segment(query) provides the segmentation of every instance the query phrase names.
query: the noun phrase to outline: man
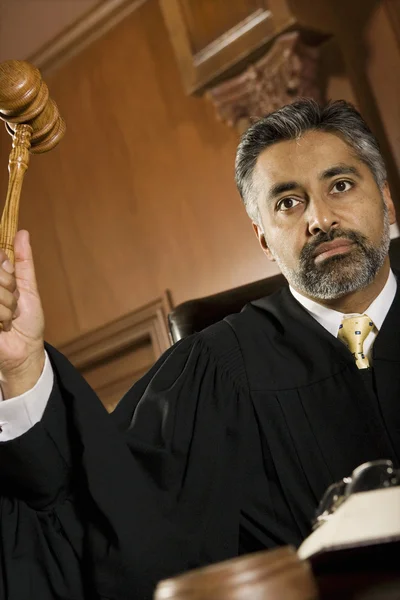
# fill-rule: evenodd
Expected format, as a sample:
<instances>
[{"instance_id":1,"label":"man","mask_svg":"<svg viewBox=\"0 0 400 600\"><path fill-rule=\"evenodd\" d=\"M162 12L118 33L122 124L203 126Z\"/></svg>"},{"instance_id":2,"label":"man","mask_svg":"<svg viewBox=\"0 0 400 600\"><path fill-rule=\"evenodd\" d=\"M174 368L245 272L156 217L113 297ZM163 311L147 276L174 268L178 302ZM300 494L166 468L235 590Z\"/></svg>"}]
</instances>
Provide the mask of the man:
<instances>
[{"instance_id":1,"label":"man","mask_svg":"<svg viewBox=\"0 0 400 600\"><path fill-rule=\"evenodd\" d=\"M283 544L299 545L310 532L310 521L325 489L365 461L388 457L398 466L400 450L400 414L398 403L400 388L400 298L388 258L389 226L395 219L384 164L374 137L356 110L342 101L321 108L306 99L283 108L254 124L245 134L237 151L236 174L238 186L266 257L277 260L291 287L247 306L244 311L176 344L129 392L110 416L87 385L64 357L43 343L43 320L27 232L19 232L15 241L15 277L7 260L0 269L0 319L5 326L0 338L0 366L4 399L0 406L1 513L1 599L150 599L157 580L200 565Z\"/></svg>"}]
</instances>

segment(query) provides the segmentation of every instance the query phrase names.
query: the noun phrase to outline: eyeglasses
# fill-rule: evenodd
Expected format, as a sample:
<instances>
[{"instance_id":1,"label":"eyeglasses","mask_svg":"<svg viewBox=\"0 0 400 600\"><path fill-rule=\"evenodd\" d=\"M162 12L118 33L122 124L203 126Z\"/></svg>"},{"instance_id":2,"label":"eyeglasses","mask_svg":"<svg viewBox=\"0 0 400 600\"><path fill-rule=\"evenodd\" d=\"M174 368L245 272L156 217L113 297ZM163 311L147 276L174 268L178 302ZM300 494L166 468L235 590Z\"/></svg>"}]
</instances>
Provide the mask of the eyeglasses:
<instances>
[{"instance_id":1,"label":"eyeglasses","mask_svg":"<svg viewBox=\"0 0 400 600\"><path fill-rule=\"evenodd\" d=\"M340 482L332 484L326 491L319 504L312 526L313 530L317 529L321 525L329 519L350 495L357 493L386 488L400 485L400 470L395 470L392 461L388 460L377 460L364 463L356 468L352 473L350 477L343 478Z\"/></svg>"}]
</instances>

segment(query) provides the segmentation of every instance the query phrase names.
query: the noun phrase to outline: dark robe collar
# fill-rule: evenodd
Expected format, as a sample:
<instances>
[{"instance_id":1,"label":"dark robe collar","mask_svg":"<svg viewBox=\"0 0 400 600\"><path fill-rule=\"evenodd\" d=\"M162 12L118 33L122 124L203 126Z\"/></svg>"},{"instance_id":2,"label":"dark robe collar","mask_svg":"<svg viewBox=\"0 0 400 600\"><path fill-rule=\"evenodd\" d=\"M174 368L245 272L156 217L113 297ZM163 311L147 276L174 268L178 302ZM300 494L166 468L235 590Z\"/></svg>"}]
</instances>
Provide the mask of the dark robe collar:
<instances>
[{"instance_id":1,"label":"dark robe collar","mask_svg":"<svg viewBox=\"0 0 400 600\"><path fill-rule=\"evenodd\" d=\"M340 353L341 360L347 363L354 363L353 359L345 345L322 326L297 300L290 291L288 286L284 286L280 291L251 303L252 305L265 310L279 321L284 314L295 322L298 327L304 327L304 339L311 339L313 335L321 336ZM400 285L398 285L395 297L374 343L372 356L374 361L381 359L400 363ZM400 271L394 271L397 281L400 279Z\"/></svg>"},{"instance_id":2,"label":"dark robe collar","mask_svg":"<svg viewBox=\"0 0 400 600\"><path fill-rule=\"evenodd\" d=\"M297 335L303 338L306 344L312 347L314 341L321 338L331 347L337 358L336 365L349 366L354 364L354 359L346 346L317 321L291 293L288 286L284 286L281 290L271 295L251 303L251 304L268 312L277 322L281 321L292 322L297 332Z\"/></svg>"}]
</instances>

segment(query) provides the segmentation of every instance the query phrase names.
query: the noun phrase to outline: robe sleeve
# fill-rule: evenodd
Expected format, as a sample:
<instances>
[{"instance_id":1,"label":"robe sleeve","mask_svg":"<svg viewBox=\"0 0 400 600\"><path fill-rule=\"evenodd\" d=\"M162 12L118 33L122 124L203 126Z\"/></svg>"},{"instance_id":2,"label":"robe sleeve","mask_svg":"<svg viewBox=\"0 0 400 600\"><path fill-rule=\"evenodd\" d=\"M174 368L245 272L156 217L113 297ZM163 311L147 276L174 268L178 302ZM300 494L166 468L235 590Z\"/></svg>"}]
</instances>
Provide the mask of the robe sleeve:
<instances>
[{"instance_id":1,"label":"robe sleeve","mask_svg":"<svg viewBox=\"0 0 400 600\"><path fill-rule=\"evenodd\" d=\"M234 556L238 553L240 495L238 486L240 461L238 415L247 392L240 353L231 334L221 336L195 336L179 343L167 352L145 376L128 392L112 415L108 414L92 390L65 358L51 348L47 348L55 374L55 385L43 418L31 431L16 440L0 445L0 473L4 475L0 514L1 522L2 583L6 599L37 598L38 588L43 599L58 597L78 600L95 596L110 599L134 598L150 600L157 581L188 569ZM28 594L16 573L26 573L32 591Z\"/></svg>"}]
</instances>

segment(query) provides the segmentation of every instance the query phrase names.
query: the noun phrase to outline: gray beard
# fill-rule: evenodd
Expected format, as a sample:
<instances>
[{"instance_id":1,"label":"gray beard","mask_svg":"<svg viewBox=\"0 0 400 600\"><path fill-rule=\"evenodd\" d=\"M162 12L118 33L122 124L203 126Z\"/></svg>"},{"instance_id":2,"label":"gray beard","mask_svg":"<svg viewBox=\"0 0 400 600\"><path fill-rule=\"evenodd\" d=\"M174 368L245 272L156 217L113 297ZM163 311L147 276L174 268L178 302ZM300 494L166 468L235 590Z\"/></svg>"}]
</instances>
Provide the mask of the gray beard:
<instances>
[{"instance_id":1,"label":"gray beard","mask_svg":"<svg viewBox=\"0 0 400 600\"><path fill-rule=\"evenodd\" d=\"M380 243L375 247L361 234L353 230L335 229L319 235L302 249L299 259L299 269L295 270L288 266L271 251L279 267L291 286L300 292L313 298L321 300L332 300L364 288L371 283L382 266L388 253L390 242L390 227L388 213L385 205L384 212L384 230ZM343 238L348 239L355 244L350 252L333 256L323 260L320 264L316 264L314 255L317 247L322 243L329 242L337 238Z\"/></svg>"}]
</instances>

